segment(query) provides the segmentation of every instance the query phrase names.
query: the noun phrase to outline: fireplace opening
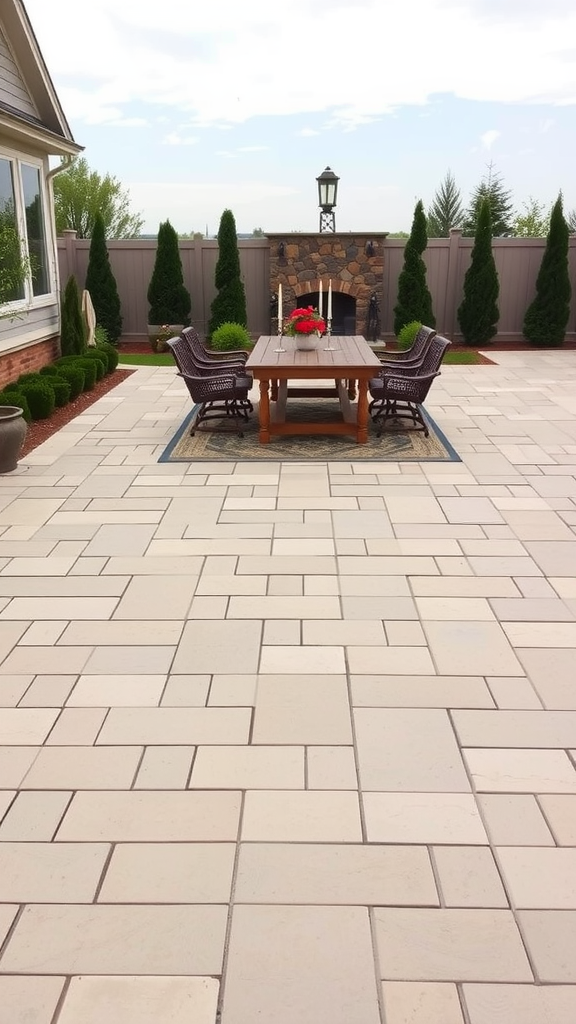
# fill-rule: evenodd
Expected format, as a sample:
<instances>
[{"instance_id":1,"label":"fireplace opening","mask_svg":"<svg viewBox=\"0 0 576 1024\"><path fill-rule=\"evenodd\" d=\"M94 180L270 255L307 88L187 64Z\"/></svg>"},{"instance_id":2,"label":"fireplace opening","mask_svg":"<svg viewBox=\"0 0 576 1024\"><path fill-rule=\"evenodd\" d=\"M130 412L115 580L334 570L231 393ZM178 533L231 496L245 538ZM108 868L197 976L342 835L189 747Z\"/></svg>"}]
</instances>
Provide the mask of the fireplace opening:
<instances>
[{"instance_id":1,"label":"fireplace opening","mask_svg":"<svg viewBox=\"0 0 576 1024\"><path fill-rule=\"evenodd\" d=\"M332 291L332 334L352 336L356 334L356 300L351 296L343 293ZM311 305L318 309L319 292L318 291L299 296L298 304L305 307ZM327 308L327 290L323 291L323 315L326 320Z\"/></svg>"}]
</instances>

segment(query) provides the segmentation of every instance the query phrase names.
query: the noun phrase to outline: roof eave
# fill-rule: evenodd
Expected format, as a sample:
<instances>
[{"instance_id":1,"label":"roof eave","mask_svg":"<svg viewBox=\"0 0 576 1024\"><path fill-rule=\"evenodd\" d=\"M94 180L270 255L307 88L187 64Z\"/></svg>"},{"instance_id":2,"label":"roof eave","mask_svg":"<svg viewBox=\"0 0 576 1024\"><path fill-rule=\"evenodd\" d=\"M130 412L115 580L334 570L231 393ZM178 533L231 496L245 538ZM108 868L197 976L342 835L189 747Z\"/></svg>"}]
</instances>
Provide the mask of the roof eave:
<instances>
[{"instance_id":1,"label":"roof eave","mask_svg":"<svg viewBox=\"0 0 576 1024\"><path fill-rule=\"evenodd\" d=\"M32 145L50 155L59 156L80 154L84 148L71 140L53 132L49 129L31 124L28 120L21 120L7 115L0 112L0 137L5 137L19 144L21 148L28 148Z\"/></svg>"}]
</instances>

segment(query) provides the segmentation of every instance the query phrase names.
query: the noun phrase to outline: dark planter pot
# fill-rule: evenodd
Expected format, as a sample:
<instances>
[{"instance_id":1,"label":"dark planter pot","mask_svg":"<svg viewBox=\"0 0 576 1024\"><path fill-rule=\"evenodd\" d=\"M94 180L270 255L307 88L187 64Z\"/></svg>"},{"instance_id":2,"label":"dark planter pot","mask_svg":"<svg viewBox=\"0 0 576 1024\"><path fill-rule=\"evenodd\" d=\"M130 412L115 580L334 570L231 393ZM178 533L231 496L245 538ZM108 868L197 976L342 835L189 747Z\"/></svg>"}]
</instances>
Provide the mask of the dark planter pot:
<instances>
[{"instance_id":1,"label":"dark planter pot","mask_svg":"<svg viewBox=\"0 0 576 1024\"><path fill-rule=\"evenodd\" d=\"M8 406L0 406L0 474L11 472L17 468L18 459L27 430L27 425L23 415L23 411L20 407Z\"/></svg>"}]
</instances>

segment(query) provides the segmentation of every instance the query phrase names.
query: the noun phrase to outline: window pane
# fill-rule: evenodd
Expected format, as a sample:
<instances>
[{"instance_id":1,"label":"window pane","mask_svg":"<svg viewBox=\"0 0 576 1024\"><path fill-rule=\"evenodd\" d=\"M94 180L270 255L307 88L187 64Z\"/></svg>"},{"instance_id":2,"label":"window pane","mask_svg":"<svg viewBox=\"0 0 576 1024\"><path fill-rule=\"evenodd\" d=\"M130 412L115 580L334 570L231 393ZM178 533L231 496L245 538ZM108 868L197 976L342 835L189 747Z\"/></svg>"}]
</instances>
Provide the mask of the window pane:
<instances>
[{"instance_id":1,"label":"window pane","mask_svg":"<svg viewBox=\"0 0 576 1024\"><path fill-rule=\"evenodd\" d=\"M17 229L15 211L15 194L12 162L4 158L0 158L0 304L24 298L24 284L18 273L18 265L21 253L21 245Z\"/></svg>"},{"instance_id":2,"label":"window pane","mask_svg":"<svg viewBox=\"0 0 576 1024\"><path fill-rule=\"evenodd\" d=\"M33 293L36 297L50 292L47 259L45 227L39 168L23 164L21 168L29 251L32 268L32 277Z\"/></svg>"}]
</instances>

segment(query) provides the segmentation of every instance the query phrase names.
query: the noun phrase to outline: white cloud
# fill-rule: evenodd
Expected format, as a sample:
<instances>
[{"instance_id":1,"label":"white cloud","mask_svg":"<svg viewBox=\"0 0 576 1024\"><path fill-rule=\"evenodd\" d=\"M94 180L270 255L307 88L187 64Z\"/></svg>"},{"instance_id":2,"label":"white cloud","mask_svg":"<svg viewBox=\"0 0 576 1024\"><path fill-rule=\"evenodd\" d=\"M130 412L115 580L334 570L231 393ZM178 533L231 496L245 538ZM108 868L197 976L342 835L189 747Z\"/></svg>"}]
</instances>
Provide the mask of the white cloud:
<instances>
[{"instance_id":1,"label":"white cloud","mask_svg":"<svg viewBox=\"0 0 576 1024\"><path fill-rule=\"evenodd\" d=\"M292 24L306 24L307 35L330 52L330 69L341 68L341 74L323 75L321 67L308 74L291 73L284 9L265 0L246 0L233 6L228 0L183 5L180 0L122 0L92 0L82 13L83 31L89 35L90 47L63 47L60 26L78 22L78 0L27 0L27 9L68 116L97 125L134 114L129 105L150 105L186 114L195 127L242 123L256 116L325 113L331 123L348 129L367 124L404 105L425 105L434 94L452 94L465 99L503 103L576 103L576 70L574 61L566 59L565 40L576 38L576 7L567 1L532 6L529 17L524 16L525 4L517 5L460 3L455 0L418 0L395 6L372 0L357 0L353 12L348 0L333 2L327 31L324 10L311 0L291 0ZM352 73L350 53L361 53L363 73ZM381 40L386 39L386 62L382 61ZM406 64L406 39L410 39L410 62ZM445 55L434 62L431 71L430 53Z\"/></svg>"},{"instance_id":2,"label":"white cloud","mask_svg":"<svg viewBox=\"0 0 576 1024\"><path fill-rule=\"evenodd\" d=\"M299 137L311 137L320 135L320 131L310 128L304 128L295 133Z\"/></svg>"},{"instance_id":3,"label":"white cloud","mask_svg":"<svg viewBox=\"0 0 576 1024\"><path fill-rule=\"evenodd\" d=\"M162 139L163 144L175 146L188 146L197 144L199 142L199 138L194 136L186 136L182 135L177 132L171 132Z\"/></svg>"},{"instance_id":4,"label":"white cloud","mask_svg":"<svg viewBox=\"0 0 576 1024\"><path fill-rule=\"evenodd\" d=\"M238 148L237 152L243 153L243 152L247 153L267 151L271 147L263 145L248 145L239 147Z\"/></svg>"},{"instance_id":5,"label":"white cloud","mask_svg":"<svg viewBox=\"0 0 576 1024\"><path fill-rule=\"evenodd\" d=\"M501 137L501 132L497 130L489 130L482 134L480 138L483 148L487 150L491 150L493 146L497 139Z\"/></svg>"}]
</instances>

